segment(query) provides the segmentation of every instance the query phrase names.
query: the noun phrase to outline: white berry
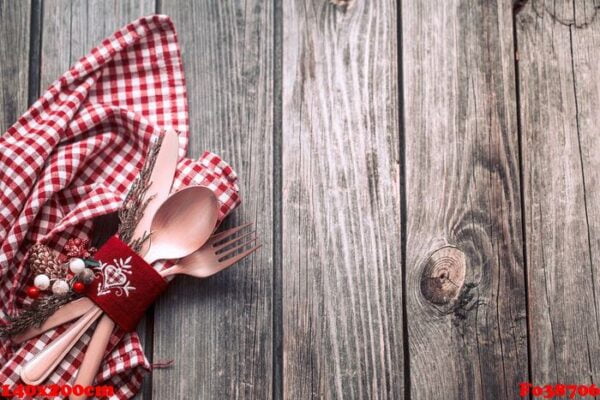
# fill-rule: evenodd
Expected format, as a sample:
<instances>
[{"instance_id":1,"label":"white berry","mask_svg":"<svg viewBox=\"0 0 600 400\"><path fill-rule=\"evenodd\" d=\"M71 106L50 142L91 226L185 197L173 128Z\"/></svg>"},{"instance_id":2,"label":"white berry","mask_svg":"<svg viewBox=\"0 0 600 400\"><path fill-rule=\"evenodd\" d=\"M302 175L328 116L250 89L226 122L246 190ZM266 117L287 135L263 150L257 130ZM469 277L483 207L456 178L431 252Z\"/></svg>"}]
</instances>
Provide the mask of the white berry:
<instances>
[{"instance_id":1,"label":"white berry","mask_svg":"<svg viewBox=\"0 0 600 400\"><path fill-rule=\"evenodd\" d=\"M47 290L50 285L50 279L47 275L43 274L39 274L41 275L37 275L34 279L34 286L39 289L42 290Z\"/></svg>"},{"instance_id":2,"label":"white berry","mask_svg":"<svg viewBox=\"0 0 600 400\"><path fill-rule=\"evenodd\" d=\"M67 294L69 290L69 286L67 282L63 280L56 280L52 286L52 290L53 294L58 295L63 295Z\"/></svg>"},{"instance_id":3,"label":"white berry","mask_svg":"<svg viewBox=\"0 0 600 400\"><path fill-rule=\"evenodd\" d=\"M69 267L70 271L74 274L77 274L81 272L85 269L85 263L82 259L78 258L72 258L69 263Z\"/></svg>"}]
</instances>

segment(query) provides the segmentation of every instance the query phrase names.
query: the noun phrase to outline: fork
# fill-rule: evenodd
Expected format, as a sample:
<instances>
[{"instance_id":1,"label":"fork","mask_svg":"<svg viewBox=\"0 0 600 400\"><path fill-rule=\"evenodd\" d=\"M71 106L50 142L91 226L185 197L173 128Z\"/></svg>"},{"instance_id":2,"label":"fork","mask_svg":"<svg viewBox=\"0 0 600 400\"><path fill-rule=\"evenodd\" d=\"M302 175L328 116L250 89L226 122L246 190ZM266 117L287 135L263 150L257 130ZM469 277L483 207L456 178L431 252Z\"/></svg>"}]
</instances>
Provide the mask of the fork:
<instances>
[{"instance_id":1,"label":"fork","mask_svg":"<svg viewBox=\"0 0 600 400\"><path fill-rule=\"evenodd\" d=\"M159 272L163 278L178 274L184 274L200 278L205 278L217 273L241 260L259 249L262 245L257 242L256 232L254 231L238 236L235 235L243 229L254 224L251 222L213 235L200 249L182 259L175 265ZM109 317L100 321L90 341L73 386L78 385L85 387L92 385L104 355L105 350L113 330L115 324ZM84 395L79 396L71 395L69 400L76 400L85 399ZM254 246L248 248L249 244Z\"/></svg>"},{"instance_id":2,"label":"fork","mask_svg":"<svg viewBox=\"0 0 600 400\"><path fill-rule=\"evenodd\" d=\"M233 237L241 230L252 225L254 223L248 223L243 225L221 232L212 236L204 246L195 252L182 259L175 265L160 272L161 277L171 276L177 274L184 274L200 278L205 278L217 273L241 260L255 251L263 245L259 244L240 253L238 251L246 248L257 241L256 232L254 231L245 234L238 237ZM235 247L229 248L228 247L235 244ZM243 241L240 245L236 243Z\"/></svg>"}]
</instances>

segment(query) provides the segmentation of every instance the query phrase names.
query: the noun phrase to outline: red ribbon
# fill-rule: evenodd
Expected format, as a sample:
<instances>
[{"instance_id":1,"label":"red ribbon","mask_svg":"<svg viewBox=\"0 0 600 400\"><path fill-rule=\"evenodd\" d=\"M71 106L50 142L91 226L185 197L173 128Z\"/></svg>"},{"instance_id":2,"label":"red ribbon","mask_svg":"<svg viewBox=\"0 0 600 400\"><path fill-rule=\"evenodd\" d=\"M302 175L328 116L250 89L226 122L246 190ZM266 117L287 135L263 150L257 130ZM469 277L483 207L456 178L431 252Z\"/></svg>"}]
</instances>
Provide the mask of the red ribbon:
<instances>
[{"instance_id":1,"label":"red ribbon","mask_svg":"<svg viewBox=\"0 0 600 400\"><path fill-rule=\"evenodd\" d=\"M146 310L167 287L167 282L147 263L126 244L114 235L95 253L94 258L101 264L96 269L97 273L94 281L86 287L85 294L95 303L120 327L129 332L134 330Z\"/></svg>"}]
</instances>

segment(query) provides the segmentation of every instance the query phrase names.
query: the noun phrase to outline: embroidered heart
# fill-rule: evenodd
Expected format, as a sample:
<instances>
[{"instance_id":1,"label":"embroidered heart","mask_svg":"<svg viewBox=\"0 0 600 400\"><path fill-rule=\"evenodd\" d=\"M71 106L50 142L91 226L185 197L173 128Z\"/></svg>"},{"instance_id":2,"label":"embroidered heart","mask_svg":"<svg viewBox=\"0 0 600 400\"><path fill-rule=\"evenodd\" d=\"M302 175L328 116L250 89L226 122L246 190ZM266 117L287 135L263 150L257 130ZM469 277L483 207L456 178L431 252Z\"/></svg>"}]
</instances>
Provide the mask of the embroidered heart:
<instances>
[{"instance_id":1,"label":"embroidered heart","mask_svg":"<svg viewBox=\"0 0 600 400\"><path fill-rule=\"evenodd\" d=\"M127 282L127 278L125 274L119 269L112 265L108 265L104 270L103 290L110 290L111 288L123 286Z\"/></svg>"},{"instance_id":2,"label":"embroidered heart","mask_svg":"<svg viewBox=\"0 0 600 400\"><path fill-rule=\"evenodd\" d=\"M131 257L124 259L114 259L112 264L110 264L99 262L99 267L102 278L101 282L100 282L97 295L100 296L106 295L112 291L117 296L124 294L128 296L130 291L136 289L130 283L127 275L131 274Z\"/></svg>"}]
</instances>

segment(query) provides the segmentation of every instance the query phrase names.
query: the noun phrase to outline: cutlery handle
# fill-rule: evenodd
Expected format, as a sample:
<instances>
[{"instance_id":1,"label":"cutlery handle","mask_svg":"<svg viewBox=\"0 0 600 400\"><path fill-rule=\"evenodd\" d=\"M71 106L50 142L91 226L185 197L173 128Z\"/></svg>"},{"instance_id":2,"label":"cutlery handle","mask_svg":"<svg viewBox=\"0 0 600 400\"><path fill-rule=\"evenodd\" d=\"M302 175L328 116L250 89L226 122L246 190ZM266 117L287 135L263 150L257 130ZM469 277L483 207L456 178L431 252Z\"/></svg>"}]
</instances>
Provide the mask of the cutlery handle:
<instances>
[{"instance_id":1,"label":"cutlery handle","mask_svg":"<svg viewBox=\"0 0 600 400\"><path fill-rule=\"evenodd\" d=\"M60 362L94 321L103 313L99 307L95 306L83 316L58 338L52 342L21 368L20 373L20 377L26 384L33 385L39 385L51 374Z\"/></svg>"},{"instance_id":2,"label":"cutlery handle","mask_svg":"<svg viewBox=\"0 0 600 400\"><path fill-rule=\"evenodd\" d=\"M104 314L97 326L85 353L84 358L80 367L73 386L80 385L83 387L91 386L102 362L103 356L115 325L113 321L108 315ZM86 395L78 395L71 394L69 400L78 400L85 399Z\"/></svg>"},{"instance_id":3,"label":"cutlery handle","mask_svg":"<svg viewBox=\"0 0 600 400\"><path fill-rule=\"evenodd\" d=\"M11 340L15 343L18 344L37 336L53 328L82 316L90 310L91 310L94 304L88 297L82 297L66 304L57 310L39 327L31 327L19 334L14 336Z\"/></svg>"},{"instance_id":4,"label":"cutlery handle","mask_svg":"<svg viewBox=\"0 0 600 400\"><path fill-rule=\"evenodd\" d=\"M91 386L97 374L103 359L103 356L115 326L114 322L108 315L104 314L102 318L96 327L93 335L89 343L75 380L72 386L80 385L83 387ZM82 400L87 397L84 395L77 395L71 394L69 397L70 400ZM146 254L144 258L148 263L151 263L151 255Z\"/></svg>"}]
</instances>

